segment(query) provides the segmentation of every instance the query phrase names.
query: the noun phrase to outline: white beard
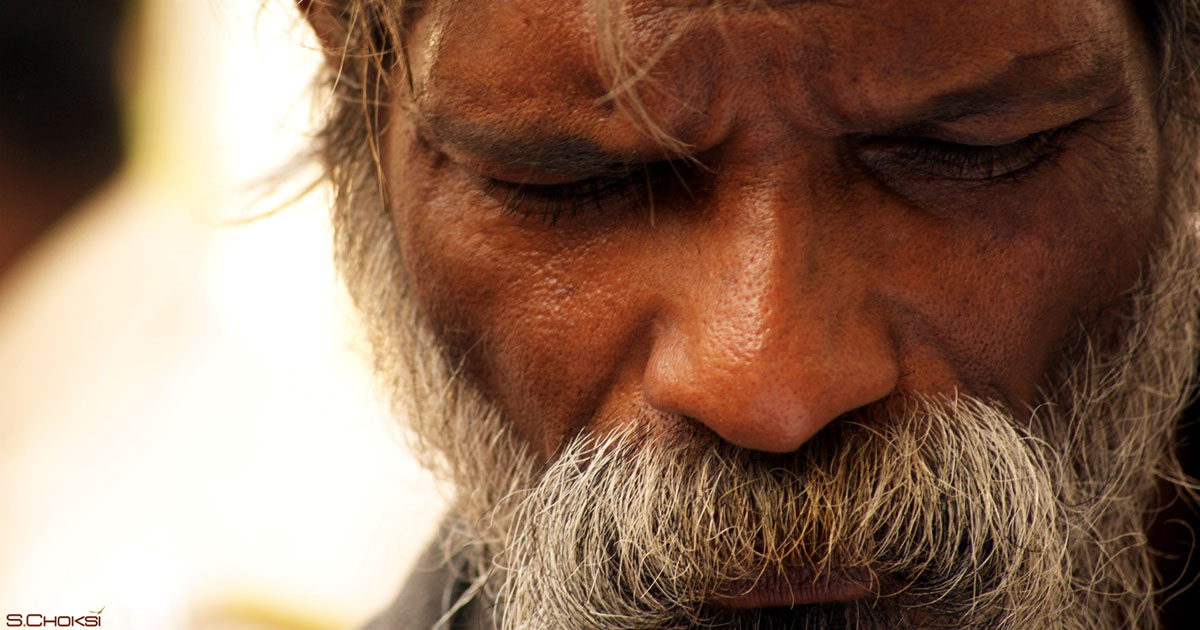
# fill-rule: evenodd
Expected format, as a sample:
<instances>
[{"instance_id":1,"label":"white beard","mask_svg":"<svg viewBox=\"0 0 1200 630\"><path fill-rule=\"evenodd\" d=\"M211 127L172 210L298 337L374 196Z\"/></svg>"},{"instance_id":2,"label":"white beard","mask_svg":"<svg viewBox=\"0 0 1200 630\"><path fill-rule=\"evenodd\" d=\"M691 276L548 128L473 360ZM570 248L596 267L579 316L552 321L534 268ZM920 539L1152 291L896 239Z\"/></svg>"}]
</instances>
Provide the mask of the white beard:
<instances>
[{"instance_id":1,"label":"white beard","mask_svg":"<svg viewBox=\"0 0 1200 630\"><path fill-rule=\"evenodd\" d=\"M496 408L450 368L412 300L404 298L398 267L377 265L391 243L384 230L361 267L372 272L350 281L371 326L378 367L425 463L460 488L446 554L466 556L471 568L468 596L492 600L504 630L687 628L1123 628L1153 628L1154 572L1144 535L1158 480L1181 478L1169 445L1197 359L1196 317L1200 307L1200 239L1191 220L1180 220L1132 299L1125 333L1102 351L1087 345L1024 427L1003 408L975 398L889 400L893 414L873 407L839 420L794 453L774 456L735 449L701 428L652 435L581 433L548 468L542 469ZM820 573L866 567L880 578L877 599L739 614L710 605L725 580L797 565ZM637 426L646 409L633 409L618 425Z\"/></svg>"}]
</instances>

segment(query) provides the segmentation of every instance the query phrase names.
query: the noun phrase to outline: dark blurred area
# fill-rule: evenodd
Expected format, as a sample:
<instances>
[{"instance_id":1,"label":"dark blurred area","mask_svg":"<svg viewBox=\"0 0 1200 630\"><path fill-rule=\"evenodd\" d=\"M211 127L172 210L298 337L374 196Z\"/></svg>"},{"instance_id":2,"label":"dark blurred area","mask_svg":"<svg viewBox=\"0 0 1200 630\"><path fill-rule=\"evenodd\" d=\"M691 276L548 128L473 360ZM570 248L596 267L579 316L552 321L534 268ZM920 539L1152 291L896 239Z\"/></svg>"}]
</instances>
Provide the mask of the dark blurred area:
<instances>
[{"instance_id":1,"label":"dark blurred area","mask_svg":"<svg viewBox=\"0 0 1200 630\"><path fill-rule=\"evenodd\" d=\"M127 3L123 0L5 0L0 3L0 209L5 227L0 232L0 274L12 264L21 252L58 219L108 179L120 167L124 152L118 81L118 45Z\"/></svg>"},{"instance_id":2,"label":"dark blurred area","mask_svg":"<svg viewBox=\"0 0 1200 630\"><path fill-rule=\"evenodd\" d=\"M1190 629L1200 627L1200 585L1200 559L1196 550L1200 540L1200 509L1192 498L1173 488L1164 490L1164 510L1157 515L1151 531L1151 544L1162 553L1158 565L1166 587L1159 597L1163 612L1162 620L1164 629ZM1185 472L1192 479L1200 478L1200 407L1200 400L1194 399L1185 412L1178 438L1178 453Z\"/></svg>"}]
</instances>

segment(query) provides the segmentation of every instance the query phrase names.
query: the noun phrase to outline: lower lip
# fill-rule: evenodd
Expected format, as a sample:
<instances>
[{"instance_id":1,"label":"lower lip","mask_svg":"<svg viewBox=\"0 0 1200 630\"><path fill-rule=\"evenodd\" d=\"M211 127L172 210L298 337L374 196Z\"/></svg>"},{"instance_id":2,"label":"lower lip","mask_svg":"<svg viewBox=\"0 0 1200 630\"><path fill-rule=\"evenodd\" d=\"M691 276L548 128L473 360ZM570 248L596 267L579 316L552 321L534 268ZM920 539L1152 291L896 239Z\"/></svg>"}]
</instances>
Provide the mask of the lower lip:
<instances>
[{"instance_id":1,"label":"lower lip","mask_svg":"<svg viewBox=\"0 0 1200 630\"><path fill-rule=\"evenodd\" d=\"M795 570L772 576L765 575L757 579L745 579L730 583L724 590L726 594L717 595L713 603L725 608L740 609L775 607L788 607L801 605L852 601L869 597L875 594L875 582L870 572L864 570L852 572L835 577L814 577L811 571Z\"/></svg>"}]
</instances>

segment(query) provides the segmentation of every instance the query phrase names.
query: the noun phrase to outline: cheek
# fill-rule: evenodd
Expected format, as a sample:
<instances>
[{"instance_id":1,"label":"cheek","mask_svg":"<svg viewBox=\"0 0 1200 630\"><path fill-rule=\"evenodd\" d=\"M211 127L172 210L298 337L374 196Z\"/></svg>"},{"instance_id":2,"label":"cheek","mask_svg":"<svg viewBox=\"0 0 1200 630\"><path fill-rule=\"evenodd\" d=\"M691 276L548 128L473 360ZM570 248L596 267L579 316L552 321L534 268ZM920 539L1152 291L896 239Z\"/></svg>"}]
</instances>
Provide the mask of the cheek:
<instances>
[{"instance_id":1,"label":"cheek","mask_svg":"<svg viewBox=\"0 0 1200 630\"><path fill-rule=\"evenodd\" d=\"M1032 401L1062 347L1086 331L1134 282L1154 236L1157 181L1153 133L1109 134L1107 152L1086 146L1056 162L1050 170L1022 183L993 184L978 194L958 190L906 203L866 185L849 188L877 191L875 197L833 194L822 207L838 208L818 221L821 251L831 257L824 283L869 284L894 344L904 391L932 394L962 391L1003 399L1016 408ZM452 362L498 406L521 435L547 457L580 428L641 403L642 379L664 306L690 282L701 294L714 289L713 281L683 268L706 224L683 212L653 228L628 218L612 222L567 220L549 229L534 218L507 217L466 173L414 141L403 124L394 124L385 147L389 168L389 200L413 294Z\"/></svg>"},{"instance_id":2,"label":"cheek","mask_svg":"<svg viewBox=\"0 0 1200 630\"><path fill-rule=\"evenodd\" d=\"M1017 407L1038 401L1038 391L1065 350L1086 336L1097 341L1112 334L1102 323L1123 306L1120 302L1136 281L1162 221L1158 218L1156 153L1152 134L1131 132L1110 138L1128 138L1109 152L1090 152L1088 146L1061 158L1049 172L1000 193L994 190L947 218L878 237L897 253L902 247L921 254L894 254L892 261L902 261L880 286L892 313L909 388L918 391L945 390L936 381L965 383L978 394L997 396ZM954 210L964 197L960 192L957 200L930 198L924 202Z\"/></svg>"},{"instance_id":3,"label":"cheek","mask_svg":"<svg viewBox=\"0 0 1200 630\"><path fill-rule=\"evenodd\" d=\"M570 230L546 230L535 217L523 221L502 212L450 163L432 158L414 143L401 141L402 154L394 153L393 181L411 183L389 187L394 222L414 295L449 357L488 398L498 404L523 437L547 455L594 416L597 405L611 399L618 372L636 348L637 328L647 307L625 247L600 232L574 233Z\"/></svg>"}]
</instances>

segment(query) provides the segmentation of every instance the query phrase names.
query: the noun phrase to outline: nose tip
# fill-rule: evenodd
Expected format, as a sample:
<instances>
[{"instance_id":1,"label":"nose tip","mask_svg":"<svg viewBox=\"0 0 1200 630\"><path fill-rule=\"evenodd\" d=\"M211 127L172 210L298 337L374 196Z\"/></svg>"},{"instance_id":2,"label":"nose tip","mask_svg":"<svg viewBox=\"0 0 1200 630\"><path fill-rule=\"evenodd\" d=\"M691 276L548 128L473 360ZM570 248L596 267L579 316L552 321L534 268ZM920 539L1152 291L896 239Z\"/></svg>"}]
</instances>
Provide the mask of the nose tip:
<instances>
[{"instance_id":1,"label":"nose tip","mask_svg":"<svg viewBox=\"0 0 1200 630\"><path fill-rule=\"evenodd\" d=\"M649 350L641 383L646 403L661 412L693 419L736 446L773 453L793 452L838 417L885 398L895 390L901 377L898 351L892 333L892 312L878 288L892 271L878 269L873 256L864 255L863 232L856 213L831 212L833 198L819 191L825 183L810 153L774 144L774 137L750 135L724 149L722 167L701 199L710 213L686 216L663 240L672 247L671 265L659 268L650 281L660 297L647 328ZM765 158L757 152L764 146L780 149Z\"/></svg>"},{"instance_id":2,"label":"nose tip","mask_svg":"<svg viewBox=\"0 0 1200 630\"><path fill-rule=\"evenodd\" d=\"M900 375L885 345L864 340L854 349L830 350L824 354L795 352L794 343L772 349L700 343L674 339L660 342L651 355L643 383L647 404L663 412L684 416L708 427L726 441L747 449L776 453L793 452L839 416L884 398L893 391Z\"/></svg>"}]
</instances>

